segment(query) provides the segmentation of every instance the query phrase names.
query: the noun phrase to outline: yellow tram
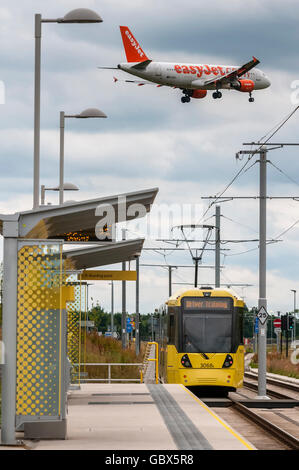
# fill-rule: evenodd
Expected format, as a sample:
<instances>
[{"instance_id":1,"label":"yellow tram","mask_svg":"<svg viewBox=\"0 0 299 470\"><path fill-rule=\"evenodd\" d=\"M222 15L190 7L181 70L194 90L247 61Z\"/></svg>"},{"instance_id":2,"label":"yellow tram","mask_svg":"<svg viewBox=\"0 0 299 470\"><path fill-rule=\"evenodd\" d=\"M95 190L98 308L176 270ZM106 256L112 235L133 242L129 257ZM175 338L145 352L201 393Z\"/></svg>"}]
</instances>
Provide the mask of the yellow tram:
<instances>
[{"instance_id":1,"label":"yellow tram","mask_svg":"<svg viewBox=\"0 0 299 470\"><path fill-rule=\"evenodd\" d=\"M167 383L181 383L188 387L212 387L226 392L233 391L243 385L244 366L243 325L244 301L231 290L215 289L208 287L202 287L182 290L173 295L160 310L159 353L159 359L160 381Z\"/></svg>"}]
</instances>

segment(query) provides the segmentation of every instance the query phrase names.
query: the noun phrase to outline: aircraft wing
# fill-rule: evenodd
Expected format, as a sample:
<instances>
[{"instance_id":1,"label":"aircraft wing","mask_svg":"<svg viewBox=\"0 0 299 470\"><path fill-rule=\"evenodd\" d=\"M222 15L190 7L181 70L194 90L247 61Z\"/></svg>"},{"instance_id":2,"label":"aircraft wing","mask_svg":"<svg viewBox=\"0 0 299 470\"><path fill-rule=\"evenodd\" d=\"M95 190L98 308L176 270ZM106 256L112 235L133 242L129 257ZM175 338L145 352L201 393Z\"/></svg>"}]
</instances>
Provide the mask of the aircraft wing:
<instances>
[{"instance_id":1,"label":"aircraft wing","mask_svg":"<svg viewBox=\"0 0 299 470\"><path fill-rule=\"evenodd\" d=\"M260 61L254 57L253 58L253 59L242 66L236 70L235 70L224 75L217 79L210 79L203 82L204 86L208 85L213 83L217 85L217 84L222 85L222 84L231 82L231 81L242 76L260 63Z\"/></svg>"},{"instance_id":2,"label":"aircraft wing","mask_svg":"<svg viewBox=\"0 0 299 470\"><path fill-rule=\"evenodd\" d=\"M113 77L115 83L119 81L120 81L128 83L133 83L138 85L139 86L150 85L158 87L162 87L163 85L158 84L148 81L130 80L121 80L115 77Z\"/></svg>"}]
</instances>

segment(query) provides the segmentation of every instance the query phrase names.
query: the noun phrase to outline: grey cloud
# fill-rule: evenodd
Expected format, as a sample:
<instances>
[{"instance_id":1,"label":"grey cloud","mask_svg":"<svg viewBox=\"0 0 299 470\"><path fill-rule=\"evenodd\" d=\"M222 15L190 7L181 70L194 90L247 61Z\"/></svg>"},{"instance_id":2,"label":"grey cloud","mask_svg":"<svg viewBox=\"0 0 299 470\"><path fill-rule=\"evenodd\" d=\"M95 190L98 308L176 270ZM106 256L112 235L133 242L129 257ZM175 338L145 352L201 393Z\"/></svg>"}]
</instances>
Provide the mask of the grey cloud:
<instances>
[{"instance_id":1,"label":"grey cloud","mask_svg":"<svg viewBox=\"0 0 299 470\"><path fill-rule=\"evenodd\" d=\"M0 107L1 145L1 205L10 210L17 208L27 209L31 206L33 138L33 67L34 57L33 22L35 12L41 12L45 18L61 16L67 11L80 6L96 9L104 18L104 24L94 26L64 25L44 25L42 44L42 136L41 181L49 185L58 181L58 154L59 144L58 123L59 111L77 112L89 106L98 106L110 116L105 122L68 122L66 129L66 176L81 187L78 199L156 185L160 186L159 200L180 202L199 201L201 196L216 193L224 187L240 166L236 166L234 155L243 141L260 138L290 111L290 82L298 76L297 56L298 30L296 22L299 6L297 1L251 0L250 9L245 1L225 2L219 0L203 5L195 0L164 2L146 0L73 0L53 1L43 0L11 1L3 0L0 10L0 17L4 16L0 31L1 78L6 82L7 104ZM224 99L216 103L210 98L196 101L185 107L180 104L180 91L163 88L126 86L120 83L114 86L112 79L113 72L99 72L97 65L113 65L125 59L118 24L128 24L147 53L158 59L219 61L239 63L255 54L262 62L261 67L271 76L272 88L257 94L253 108L249 106L246 95L224 92ZM298 252L295 232L284 237L286 243L269 248L268 270L280 270L284 285L291 279L299 281L296 270ZM257 281L257 251L245 255L227 258L229 276L238 274L244 283L246 275ZM224 213L257 229L257 203L223 205ZM296 149L287 149L271 153L272 161L296 178L299 173L299 163ZM269 193L280 195L296 193L297 187L269 166ZM252 194L257 192L257 166L241 178L231 189L230 194ZM297 133L298 119L296 115L279 134L278 139L295 141ZM269 233L277 234L289 224L283 220L276 220L275 205L269 208ZM223 225L227 236L249 236L250 232L227 224ZM135 137L152 132L152 140L145 149ZM143 309L152 309L152 298L145 288ZM100 137L109 134L116 145L111 147ZM97 152L90 146L95 136L99 137ZM76 133L80 152L73 148L72 140ZM181 253L176 259L184 263L191 260ZM232 248L234 252L248 249L246 245ZM158 138L162 149L159 154L154 140ZM56 201L56 194L48 194L49 201ZM162 274L155 274L160 283L165 279ZM192 280L192 274L180 273L184 277ZM285 204L285 211L290 214L290 205ZM146 258L158 262L154 254ZM170 132L174 134L172 141L167 140ZM133 137L130 144L126 139L129 134ZM149 271L143 278L151 279ZM158 295L164 300L162 288ZM206 259L212 262L213 258L210 254Z\"/></svg>"}]
</instances>

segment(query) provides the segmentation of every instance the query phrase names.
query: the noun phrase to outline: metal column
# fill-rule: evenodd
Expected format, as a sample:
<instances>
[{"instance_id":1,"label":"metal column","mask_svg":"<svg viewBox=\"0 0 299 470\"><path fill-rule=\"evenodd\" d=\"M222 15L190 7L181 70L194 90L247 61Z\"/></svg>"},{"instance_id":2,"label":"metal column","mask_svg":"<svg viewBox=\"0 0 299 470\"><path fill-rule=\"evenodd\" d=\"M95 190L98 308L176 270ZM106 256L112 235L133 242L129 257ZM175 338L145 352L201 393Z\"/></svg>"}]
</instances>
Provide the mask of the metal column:
<instances>
[{"instance_id":1,"label":"metal column","mask_svg":"<svg viewBox=\"0 0 299 470\"><path fill-rule=\"evenodd\" d=\"M65 114L64 112L60 112L60 163L59 184L59 205L63 204L64 200L64 136L65 118Z\"/></svg>"},{"instance_id":2,"label":"metal column","mask_svg":"<svg viewBox=\"0 0 299 470\"><path fill-rule=\"evenodd\" d=\"M219 288L220 286L220 206L218 205L216 206L215 223L215 237L216 241L215 246L215 288Z\"/></svg>"},{"instance_id":3,"label":"metal column","mask_svg":"<svg viewBox=\"0 0 299 470\"><path fill-rule=\"evenodd\" d=\"M135 349L136 355L138 355L140 351L140 322L139 301L139 271L140 273L139 266L139 256L136 260L136 272L137 276L136 285L136 309L135 330Z\"/></svg>"},{"instance_id":4,"label":"metal column","mask_svg":"<svg viewBox=\"0 0 299 470\"><path fill-rule=\"evenodd\" d=\"M114 285L112 280L111 283L111 330L112 336L113 338L114 324Z\"/></svg>"},{"instance_id":5,"label":"metal column","mask_svg":"<svg viewBox=\"0 0 299 470\"><path fill-rule=\"evenodd\" d=\"M35 77L34 100L34 171L33 194L33 209L38 208L40 203L39 198L40 191L39 187L40 183L40 92L41 70L41 15L36 13L35 18Z\"/></svg>"},{"instance_id":6,"label":"metal column","mask_svg":"<svg viewBox=\"0 0 299 470\"><path fill-rule=\"evenodd\" d=\"M122 281L122 348L125 349L126 347L126 342L127 344L126 337L126 281ZM122 240L126 240L126 229L122 229ZM126 262L122 262L122 270L125 271L126 269Z\"/></svg>"},{"instance_id":7,"label":"metal column","mask_svg":"<svg viewBox=\"0 0 299 470\"><path fill-rule=\"evenodd\" d=\"M4 222L3 232L4 234L4 241L3 252L4 254L3 263L3 340L5 349L4 362L2 370L2 416L1 439L1 444L11 445L16 444L15 433L16 393L16 372L17 362L16 358L17 344L17 288L18 282L17 277L18 255L18 239L12 237L12 231L18 232L18 222Z\"/></svg>"},{"instance_id":8,"label":"metal column","mask_svg":"<svg viewBox=\"0 0 299 470\"><path fill-rule=\"evenodd\" d=\"M169 271L169 297L173 296L172 295L172 266L170 266L168 267Z\"/></svg>"},{"instance_id":9,"label":"metal column","mask_svg":"<svg viewBox=\"0 0 299 470\"><path fill-rule=\"evenodd\" d=\"M201 258L195 257L193 259L195 263L195 274L194 287L197 288L198 286L198 267L200 259Z\"/></svg>"},{"instance_id":10,"label":"metal column","mask_svg":"<svg viewBox=\"0 0 299 470\"><path fill-rule=\"evenodd\" d=\"M260 152L260 198L259 203L260 207L259 216L259 240L260 238L259 247L259 291L258 310L262 307L267 311L266 286L266 224L267 194L267 150L263 147ZM264 324L259 324L258 359L258 398L266 398L266 385L267 339L267 319Z\"/></svg>"}]
</instances>

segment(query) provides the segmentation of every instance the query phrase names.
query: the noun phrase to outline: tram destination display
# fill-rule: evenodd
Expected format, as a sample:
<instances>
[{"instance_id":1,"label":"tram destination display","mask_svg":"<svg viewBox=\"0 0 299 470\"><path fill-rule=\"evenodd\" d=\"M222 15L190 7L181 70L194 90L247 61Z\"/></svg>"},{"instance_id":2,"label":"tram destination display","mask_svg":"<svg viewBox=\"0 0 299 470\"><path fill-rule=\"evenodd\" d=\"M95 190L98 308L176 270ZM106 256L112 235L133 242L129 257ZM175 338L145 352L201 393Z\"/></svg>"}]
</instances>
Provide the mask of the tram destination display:
<instances>
[{"instance_id":1,"label":"tram destination display","mask_svg":"<svg viewBox=\"0 0 299 470\"><path fill-rule=\"evenodd\" d=\"M185 299L184 302L184 310L230 310L231 308L231 303L230 299L220 298L204 298L200 299L196 298L198 299Z\"/></svg>"}]
</instances>

